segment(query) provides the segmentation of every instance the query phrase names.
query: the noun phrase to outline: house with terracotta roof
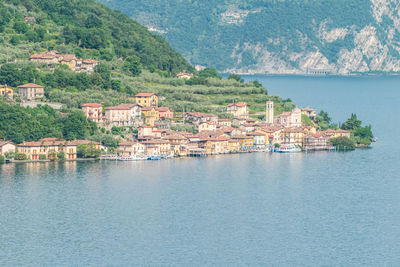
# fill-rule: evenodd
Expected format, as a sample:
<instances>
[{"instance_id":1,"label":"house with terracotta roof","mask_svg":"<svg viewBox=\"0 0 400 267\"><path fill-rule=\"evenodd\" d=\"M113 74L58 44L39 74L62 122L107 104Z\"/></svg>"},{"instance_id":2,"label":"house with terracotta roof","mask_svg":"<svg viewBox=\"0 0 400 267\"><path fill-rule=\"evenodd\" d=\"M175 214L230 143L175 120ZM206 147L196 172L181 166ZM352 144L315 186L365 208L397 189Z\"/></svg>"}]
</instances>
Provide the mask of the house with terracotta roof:
<instances>
[{"instance_id":1,"label":"house with terracotta roof","mask_svg":"<svg viewBox=\"0 0 400 267\"><path fill-rule=\"evenodd\" d=\"M144 118L145 118L145 124L147 125L154 126L156 121L157 121L160 119L159 114L159 112L155 107L151 106L149 107L142 107L141 110L142 113Z\"/></svg>"},{"instance_id":2,"label":"house with terracotta roof","mask_svg":"<svg viewBox=\"0 0 400 267\"><path fill-rule=\"evenodd\" d=\"M59 58L59 63L65 65L67 65L72 71L76 71L77 65L77 60L78 60L75 55L76 54L67 54L65 55L61 55Z\"/></svg>"},{"instance_id":3,"label":"house with terracotta roof","mask_svg":"<svg viewBox=\"0 0 400 267\"><path fill-rule=\"evenodd\" d=\"M270 126L259 129L258 129L255 131L264 134L265 143L273 145L274 144L281 144L282 140L281 139L281 133L284 128L281 126Z\"/></svg>"},{"instance_id":4,"label":"house with terracotta roof","mask_svg":"<svg viewBox=\"0 0 400 267\"><path fill-rule=\"evenodd\" d=\"M327 129L326 131L322 131L324 132L322 133L330 138L345 137L350 138L351 134L350 131L345 130L341 129L336 130L332 129Z\"/></svg>"},{"instance_id":5,"label":"house with terracotta roof","mask_svg":"<svg viewBox=\"0 0 400 267\"><path fill-rule=\"evenodd\" d=\"M6 85L0 85L0 97L5 97L11 99L13 99L14 92L12 88L10 86Z\"/></svg>"},{"instance_id":6,"label":"house with terracotta roof","mask_svg":"<svg viewBox=\"0 0 400 267\"><path fill-rule=\"evenodd\" d=\"M253 142L254 148L259 149L265 149L266 145L265 140L265 135L261 133L257 132L250 132L246 134L248 135L247 136L253 137Z\"/></svg>"},{"instance_id":7,"label":"house with terracotta roof","mask_svg":"<svg viewBox=\"0 0 400 267\"><path fill-rule=\"evenodd\" d=\"M188 153L188 146L189 142L188 138L182 135L178 134L171 134L173 135L169 135L162 138L163 140L167 140L170 144L171 148L171 150L173 150L175 156L186 156Z\"/></svg>"},{"instance_id":8,"label":"house with terracotta roof","mask_svg":"<svg viewBox=\"0 0 400 267\"><path fill-rule=\"evenodd\" d=\"M134 126L136 121L140 119L141 117L141 107L135 104L121 104L117 106L107 107L105 110L105 121L110 124L114 126Z\"/></svg>"},{"instance_id":9,"label":"house with terracotta roof","mask_svg":"<svg viewBox=\"0 0 400 267\"><path fill-rule=\"evenodd\" d=\"M232 125L232 121L228 119L218 119L217 126L220 127L231 127Z\"/></svg>"},{"instance_id":10,"label":"house with terracotta roof","mask_svg":"<svg viewBox=\"0 0 400 267\"><path fill-rule=\"evenodd\" d=\"M217 127L216 123L207 121L207 122L200 123L198 127L198 131L200 132L207 131L216 131Z\"/></svg>"},{"instance_id":11,"label":"house with terracotta roof","mask_svg":"<svg viewBox=\"0 0 400 267\"><path fill-rule=\"evenodd\" d=\"M93 73L95 69L96 66L99 65L100 62L92 59L84 59L86 60L79 59L81 60L77 60L77 64L76 69L77 71L82 72Z\"/></svg>"},{"instance_id":12,"label":"house with terracotta roof","mask_svg":"<svg viewBox=\"0 0 400 267\"><path fill-rule=\"evenodd\" d=\"M206 153L210 155L224 154L229 153L228 144L229 138L224 137L220 137L218 138L207 138L201 139L202 144L202 148L205 149Z\"/></svg>"},{"instance_id":13,"label":"house with terracotta roof","mask_svg":"<svg viewBox=\"0 0 400 267\"><path fill-rule=\"evenodd\" d=\"M124 156L129 156L145 154L146 146L143 144L139 142L135 141L124 141L120 143L118 148Z\"/></svg>"},{"instance_id":14,"label":"house with terracotta roof","mask_svg":"<svg viewBox=\"0 0 400 267\"><path fill-rule=\"evenodd\" d=\"M300 127L302 126L301 115L301 111L300 109L296 107L295 109L290 112L285 112L281 114L274 117L274 124L279 125L286 127Z\"/></svg>"},{"instance_id":15,"label":"house with terracotta roof","mask_svg":"<svg viewBox=\"0 0 400 267\"><path fill-rule=\"evenodd\" d=\"M233 140L237 140L240 144L240 148L242 151L246 151L251 150L254 148L254 140L252 136L240 135L236 136L231 136L232 141Z\"/></svg>"},{"instance_id":16,"label":"house with terracotta roof","mask_svg":"<svg viewBox=\"0 0 400 267\"><path fill-rule=\"evenodd\" d=\"M288 128L284 128L281 132L281 138L282 142L281 143L285 145L292 145L304 147L305 143L305 138L307 133L303 128L299 127L292 127Z\"/></svg>"},{"instance_id":17,"label":"house with terracotta roof","mask_svg":"<svg viewBox=\"0 0 400 267\"><path fill-rule=\"evenodd\" d=\"M183 115L184 120L189 122L195 125L199 125L200 123L209 122L217 123L218 121L218 116L214 114L197 112L188 112Z\"/></svg>"},{"instance_id":18,"label":"house with terracotta roof","mask_svg":"<svg viewBox=\"0 0 400 267\"><path fill-rule=\"evenodd\" d=\"M327 150L329 146L329 136L326 135L320 132L316 133L311 133L306 136L305 140L305 144L304 149L308 151L312 151Z\"/></svg>"},{"instance_id":19,"label":"house with terracotta roof","mask_svg":"<svg viewBox=\"0 0 400 267\"><path fill-rule=\"evenodd\" d=\"M55 64L59 63L59 59L61 56L58 51L54 50L50 51L48 51L37 54L33 54L30 58L29 60L33 62L37 62L42 63L49 65Z\"/></svg>"},{"instance_id":20,"label":"house with terracotta roof","mask_svg":"<svg viewBox=\"0 0 400 267\"><path fill-rule=\"evenodd\" d=\"M232 103L227 106L227 112L232 114L234 117L239 118L248 118L249 114L249 110L250 106L247 103L243 102L239 102L237 103Z\"/></svg>"},{"instance_id":21,"label":"house with terracotta roof","mask_svg":"<svg viewBox=\"0 0 400 267\"><path fill-rule=\"evenodd\" d=\"M87 103L81 105L82 110L85 114L86 117L94 122L99 123L97 122L102 122L103 118L103 105L96 103Z\"/></svg>"},{"instance_id":22,"label":"house with terracotta roof","mask_svg":"<svg viewBox=\"0 0 400 267\"><path fill-rule=\"evenodd\" d=\"M170 119L174 118L174 112L171 108L167 107L160 107L156 109L159 113L159 119L161 120Z\"/></svg>"},{"instance_id":23,"label":"house with terracotta roof","mask_svg":"<svg viewBox=\"0 0 400 267\"><path fill-rule=\"evenodd\" d=\"M73 141L58 140L57 138L45 138L38 141L26 142L22 142L24 143L18 145L18 152L26 154L28 160L39 160L41 155L46 159L55 159L57 154L64 151L66 160L72 160L77 158L77 143Z\"/></svg>"},{"instance_id":24,"label":"house with terracotta roof","mask_svg":"<svg viewBox=\"0 0 400 267\"><path fill-rule=\"evenodd\" d=\"M173 151L171 150L171 146L169 142L170 141L159 139L152 139L142 142L142 144L146 146L146 154L149 156L168 156L173 155Z\"/></svg>"},{"instance_id":25,"label":"house with terracotta roof","mask_svg":"<svg viewBox=\"0 0 400 267\"><path fill-rule=\"evenodd\" d=\"M159 98L155 93L139 93L135 95L135 99L136 103L142 107L153 107L158 108Z\"/></svg>"},{"instance_id":26,"label":"house with terracotta roof","mask_svg":"<svg viewBox=\"0 0 400 267\"><path fill-rule=\"evenodd\" d=\"M24 85L18 86L18 93L24 101L25 100L32 100L39 99L44 97L44 88L43 86L31 83L29 83Z\"/></svg>"},{"instance_id":27,"label":"house with terracotta roof","mask_svg":"<svg viewBox=\"0 0 400 267\"><path fill-rule=\"evenodd\" d=\"M0 140L0 155L4 155L6 153L11 152L15 152L16 146L10 141Z\"/></svg>"}]
</instances>

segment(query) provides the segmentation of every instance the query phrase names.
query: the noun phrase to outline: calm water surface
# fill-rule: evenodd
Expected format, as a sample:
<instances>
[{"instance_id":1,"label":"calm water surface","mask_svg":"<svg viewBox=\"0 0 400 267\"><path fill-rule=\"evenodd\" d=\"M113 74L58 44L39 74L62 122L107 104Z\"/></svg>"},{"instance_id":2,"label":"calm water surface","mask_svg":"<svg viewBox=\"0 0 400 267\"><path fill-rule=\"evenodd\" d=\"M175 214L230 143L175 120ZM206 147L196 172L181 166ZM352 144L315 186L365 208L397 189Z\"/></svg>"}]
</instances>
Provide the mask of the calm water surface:
<instances>
[{"instance_id":1,"label":"calm water surface","mask_svg":"<svg viewBox=\"0 0 400 267\"><path fill-rule=\"evenodd\" d=\"M288 155L252 154L214 157L205 159L183 159L155 162L123 162L12 164L0 166L0 265L177 265L181 266L204 265L258 265L303 266L337 265L342 266L396 266L400 264L400 199L399 150L400 78L320 78L251 76L246 79L257 79L263 82L271 93L289 97L301 106L309 106L328 111L337 122L343 122L353 111L364 121L373 125L374 134L380 139L373 148L346 153L317 153Z\"/></svg>"}]
</instances>

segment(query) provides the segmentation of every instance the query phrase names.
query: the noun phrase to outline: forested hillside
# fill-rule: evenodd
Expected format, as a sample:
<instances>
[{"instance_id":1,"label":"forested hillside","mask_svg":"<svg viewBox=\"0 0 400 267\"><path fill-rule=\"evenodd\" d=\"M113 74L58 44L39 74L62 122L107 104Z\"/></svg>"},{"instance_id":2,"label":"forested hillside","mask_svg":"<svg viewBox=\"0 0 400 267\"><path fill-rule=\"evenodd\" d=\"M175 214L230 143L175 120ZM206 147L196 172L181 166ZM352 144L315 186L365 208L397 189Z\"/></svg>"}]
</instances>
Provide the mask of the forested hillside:
<instances>
[{"instance_id":1,"label":"forested hillside","mask_svg":"<svg viewBox=\"0 0 400 267\"><path fill-rule=\"evenodd\" d=\"M391 73L400 71L400 29L399 2L392 0L306 0L279 1L271 0L207 0L172 0L168 1L158 0L100 0L100 1L124 12L152 30L166 37L170 44L194 64L213 66L222 71L233 71L247 73L278 73L295 74L324 72L335 74L368 73Z\"/></svg>"},{"instance_id":2,"label":"forested hillside","mask_svg":"<svg viewBox=\"0 0 400 267\"><path fill-rule=\"evenodd\" d=\"M31 52L52 49L56 49L64 53L75 53L78 57L89 58L106 61L121 59L123 60L130 56L137 56L144 67L151 69L157 69L173 73L192 68L183 57L173 50L161 36L149 33L147 29L120 12L112 10L92 0L0 0L0 39L1 47L0 64L29 57Z\"/></svg>"}]
</instances>

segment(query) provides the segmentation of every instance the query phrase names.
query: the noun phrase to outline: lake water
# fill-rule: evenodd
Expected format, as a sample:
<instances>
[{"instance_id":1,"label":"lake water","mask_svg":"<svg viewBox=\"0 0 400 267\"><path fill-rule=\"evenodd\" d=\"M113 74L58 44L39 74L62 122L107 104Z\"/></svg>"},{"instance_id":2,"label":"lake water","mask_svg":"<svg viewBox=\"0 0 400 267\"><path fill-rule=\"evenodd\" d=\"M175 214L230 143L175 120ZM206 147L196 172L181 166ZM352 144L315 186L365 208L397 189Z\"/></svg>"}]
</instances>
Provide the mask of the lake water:
<instances>
[{"instance_id":1,"label":"lake water","mask_svg":"<svg viewBox=\"0 0 400 267\"><path fill-rule=\"evenodd\" d=\"M371 148L345 153L324 152L318 153L283 155L263 153L213 157L202 159L180 159L156 162L97 162L75 163L11 164L0 166L0 265L172 265L187 266L210 265L339 266L396 266L400 264L400 184L399 149L400 78L392 77L345 78L325 78L252 76L245 79L258 79L274 94L289 97L300 106L308 106L328 111L336 122L343 121L354 111L362 121L373 124L373 131L380 141Z\"/></svg>"}]
</instances>

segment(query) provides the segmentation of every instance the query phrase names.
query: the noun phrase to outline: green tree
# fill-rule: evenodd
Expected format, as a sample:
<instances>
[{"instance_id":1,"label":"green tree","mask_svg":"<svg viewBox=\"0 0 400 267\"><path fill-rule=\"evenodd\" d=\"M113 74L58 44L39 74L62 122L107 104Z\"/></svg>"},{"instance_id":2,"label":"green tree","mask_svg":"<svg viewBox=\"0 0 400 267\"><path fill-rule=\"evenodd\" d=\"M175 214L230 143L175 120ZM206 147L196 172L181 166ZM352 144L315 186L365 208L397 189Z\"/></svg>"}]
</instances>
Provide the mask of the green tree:
<instances>
[{"instance_id":1,"label":"green tree","mask_svg":"<svg viewBox=\"0 0 400 267\"><path fill-rule=\"evenodd\" d=\"M355 142L349 138L347 137L342 136L342 137L333 138L329 141L331 145L342 151L347 150L354 150L355 148Z\"/></svg>"},{"instance_id":2,"label":"green tree","mask_svg":"<svg viewBox=\"0 0 400 267\"><path fill-rule=\"evenodd\" d=\"M214 68L208 67L203 70L199 71L198 76L204 78L215 78L222 79L222 77Z\"/></svg>"},{"instance_id":3,"label":"green tree","mask_svg":"<svg viewBox=\"0 0 400 267\"><path fill-rule=\"evenodd\" d=\"M228 78L228 79L232 79L237 81L241 83L244 83L244 81L241 77L240 75L234 74L230 74Z\"/></svg>"},{"instance_id":4,"label":"green tree","mask_svg":"<svg viewBox=\"0 0 400 267\"><path fill-rule=\"evenodd\" d=\"M127 58L123 66L124 70L133 76L138 76L142 71L142 66L140 62L140 58L136 56L131 56Z\"/></svg>"},{"instance_id":5,"label":"green tree","mask_svg":"<svg viewBox=\"0 0 400 267\"><path fill-rule=\"evenodd\" d=\"M361 121L357 119L357 115L355 114L351 114L351 117L344 123L343 123L341 127L342 129L351 131L355 130L360 127L361 127L362 122Z\"/></svg>"}]
</instances>

